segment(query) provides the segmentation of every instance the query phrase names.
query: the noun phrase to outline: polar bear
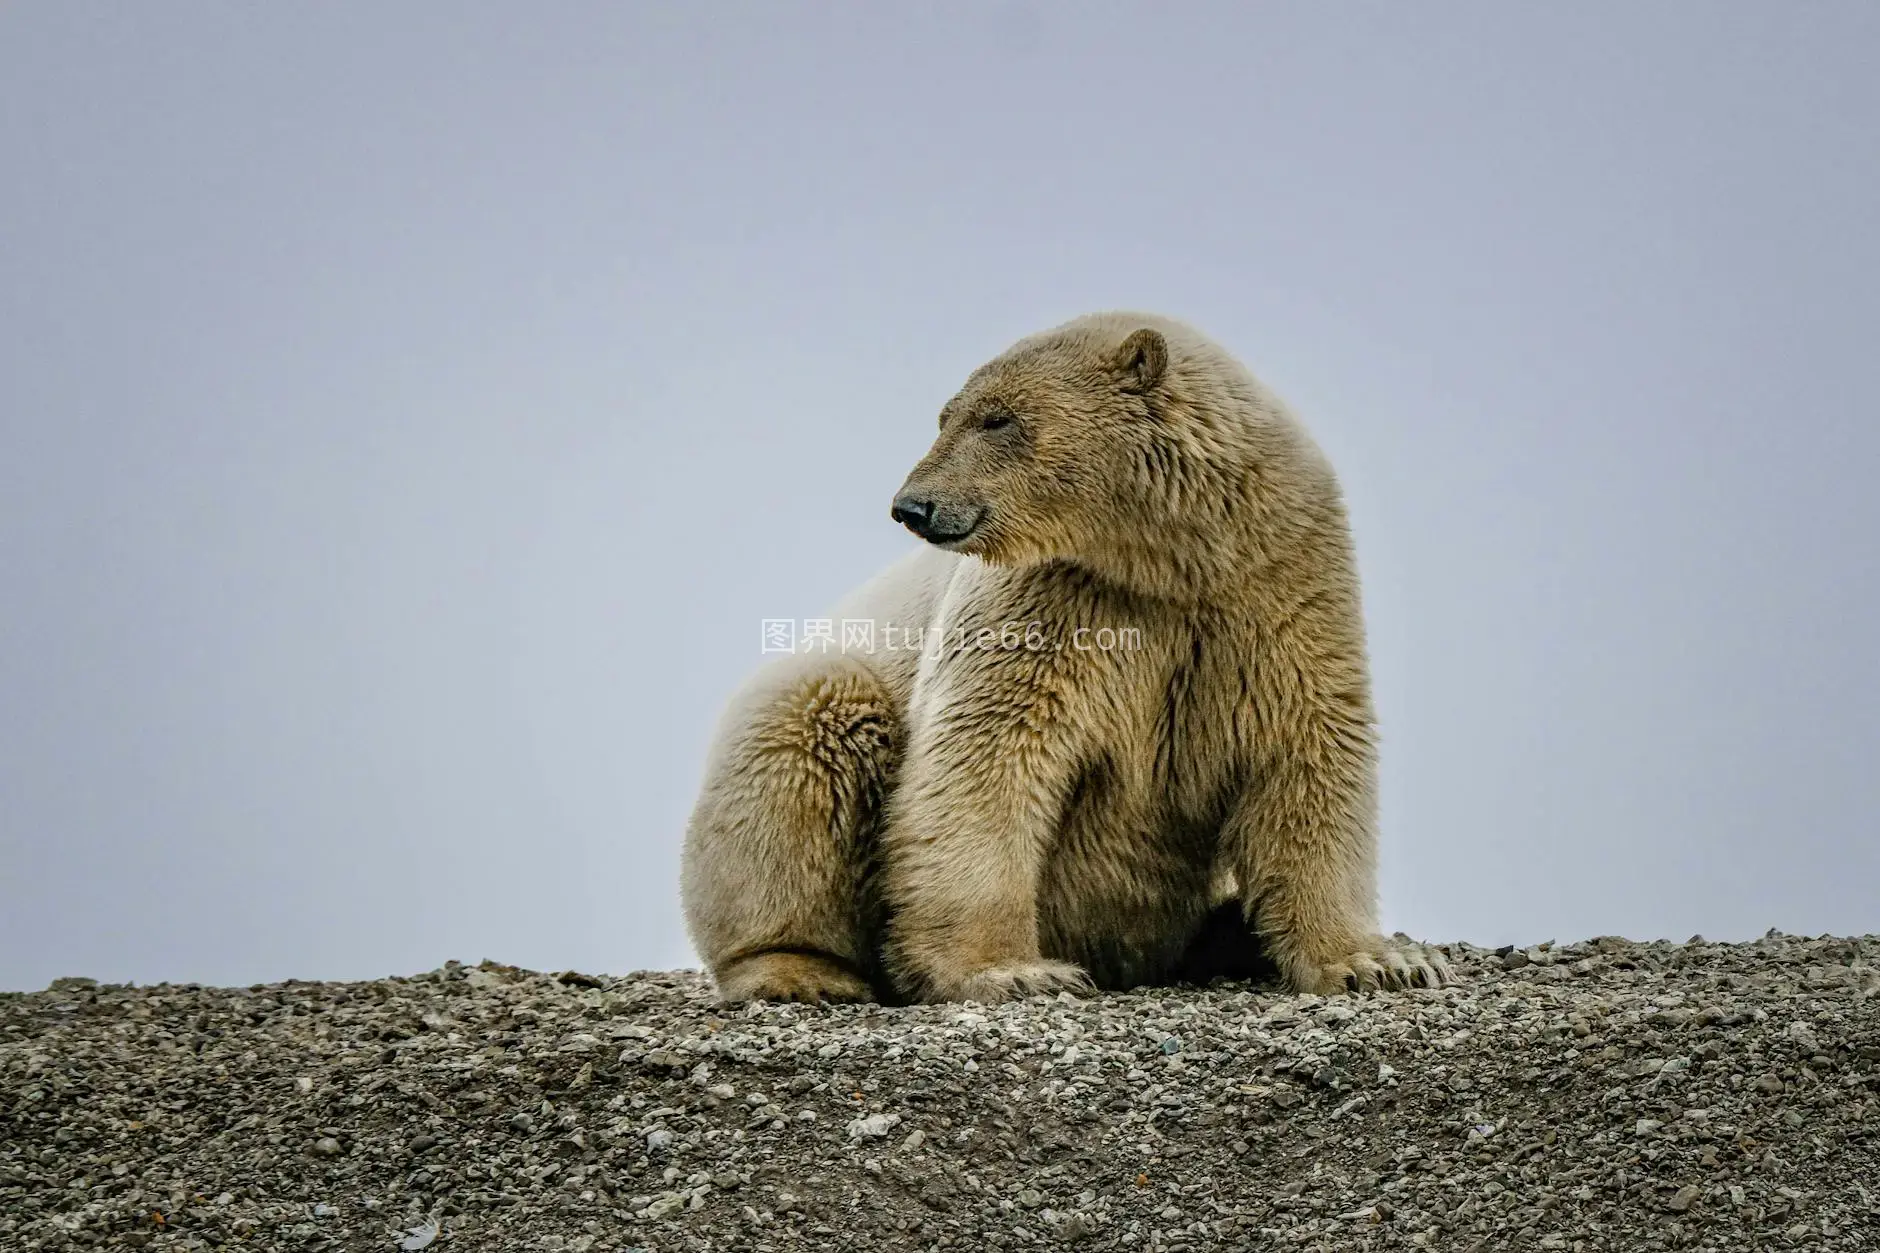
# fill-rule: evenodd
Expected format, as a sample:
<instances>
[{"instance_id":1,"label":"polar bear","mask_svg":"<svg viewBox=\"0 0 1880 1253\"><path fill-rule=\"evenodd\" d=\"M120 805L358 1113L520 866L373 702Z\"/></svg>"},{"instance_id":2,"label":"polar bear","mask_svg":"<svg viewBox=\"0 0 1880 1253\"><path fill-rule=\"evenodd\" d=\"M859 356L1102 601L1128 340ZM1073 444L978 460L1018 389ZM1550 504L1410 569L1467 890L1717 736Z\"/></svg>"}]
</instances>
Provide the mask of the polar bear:
<instances>
[{"instance_id":1,"label":"polar bear","mask_svg":"<svg viewBox=\"0 0 1880 1253\"><path fill-rule=\"evenodd\" d=\"M976 371L940 410L938 438L896 494L890 513L925 543L835 608L832 617L867 627L766 666L731 702L712 749L683 852L682 891L690 934L726 1000L998 1000L1068 989L1116 989L1210 972L1273 970L1293 989L1318 993L1447 983L1451 975L1439 951L1376 933L1376 737L1353 543L1334 470L1300 424L1241 364L1194 329L1160 316L1104 312L1027 337Z\"/></svg>"}]
</instances>

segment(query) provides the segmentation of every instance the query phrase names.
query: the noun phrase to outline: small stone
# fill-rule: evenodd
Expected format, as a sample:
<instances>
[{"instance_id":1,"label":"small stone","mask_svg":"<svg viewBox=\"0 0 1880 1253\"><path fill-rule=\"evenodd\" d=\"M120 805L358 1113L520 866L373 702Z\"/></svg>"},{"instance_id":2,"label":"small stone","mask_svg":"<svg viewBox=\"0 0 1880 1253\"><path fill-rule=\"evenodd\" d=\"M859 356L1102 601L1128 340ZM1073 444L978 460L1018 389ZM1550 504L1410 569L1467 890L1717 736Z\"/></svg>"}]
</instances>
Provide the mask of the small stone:
<instances>
[{"instance_id":1,"label":"small stone","mask_svg":"<svg viewBox=\"0 0 1880 1253\"><path fill-rule=\"evenodd\" d=\"M647 1052L641 1059L641 1065L649 1069L682 1070L689 1070L692 1064L686 1055L669 1050L659 1049Z\"/></svg>"},{"instance_id":2,"label":"small stone","mask_svg":"<svg viewBox=\"0 0 1880 1253\"><path fill-rule=\"evenodd\" d=\"M875 1113L851 1122L847 1127L848 1138L852 1140L885 1137L900 1121L899 1114Z\"/></svg>"},{"instance_id":3,"label":"small stone","mask_svg":"<svg viewBox=\"0 0 1880 1253\"><path fill-rule=\"evenodd\" d=\"M412 1253L429 1247L437 1238L440 1228L436 1222L428 1222L419 1226L407 1230L400 1242L400 1249Z\"/></svg>"}]
</instances>

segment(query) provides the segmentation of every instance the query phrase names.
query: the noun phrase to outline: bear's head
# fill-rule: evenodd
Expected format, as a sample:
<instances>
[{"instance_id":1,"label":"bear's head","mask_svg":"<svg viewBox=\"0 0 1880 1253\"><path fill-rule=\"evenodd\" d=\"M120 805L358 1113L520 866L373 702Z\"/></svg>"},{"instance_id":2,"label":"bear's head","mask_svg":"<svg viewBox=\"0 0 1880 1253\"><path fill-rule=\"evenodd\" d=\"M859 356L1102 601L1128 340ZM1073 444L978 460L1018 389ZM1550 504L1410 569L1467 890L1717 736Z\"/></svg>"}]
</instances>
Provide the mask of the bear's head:
<instances>
[{"instance_id":1,"label":"bear's head","mask_svg":"<svg viewBox=\"0 0 1880 1253\"><path fill-rule=\"evenodd\" d=\"M1177 322L1141 314L1094 314L1027 338L974 372L939 414L939 436L896 494L891 516L927 542L1000 565L1069 561L1145 591L1173 593L1246 568L1246 540L1260 538L1257 516L1268 511L1273 483L1299 484L1299 473L1270 474L1278 462L1316 461L1298 429L1243 368L1215 345Z\"/></svg>"}]
</instances>

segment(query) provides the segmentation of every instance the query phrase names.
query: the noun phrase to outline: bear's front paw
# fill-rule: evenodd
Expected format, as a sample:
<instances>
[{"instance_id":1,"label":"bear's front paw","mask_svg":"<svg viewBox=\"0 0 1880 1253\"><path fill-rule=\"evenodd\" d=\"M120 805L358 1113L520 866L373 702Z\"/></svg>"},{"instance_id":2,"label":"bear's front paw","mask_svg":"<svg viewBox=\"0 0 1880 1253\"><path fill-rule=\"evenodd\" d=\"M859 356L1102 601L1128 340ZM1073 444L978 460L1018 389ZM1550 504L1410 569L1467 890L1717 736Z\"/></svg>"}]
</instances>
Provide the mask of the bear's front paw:
<instances>
[{"instance_id":1,"label":"bear's front paw","mask_svg":"<svg viewBox=\"0 0 1880 1253\"><path fill-rule=\"evenodd\" d=\"M1392 941L1375 935L1350 952L1319 958L1302 956L1286 964L1289 980L1296 991L1330 995L1419 987L1438 988L1455 982L1444 956L1436 950L1400 937Z\"/></svg>"},{"instance_id":2,"label":"bear's front paw","mask_svg":"<svg viewBox=\"0 0 1880 1253\"><path fill-rule=\"evenodd\" d=\"M1086 992L1093 990L1088 974L1078 965L1056 961L1034 960L998 964L964 975L941 999L973 1001L985 1004L993 1004L1038 995L1054 994L1061 991Z\"/></svg>"},{"instance_id":3,"label":"bear's front paw","mask_svg":"<svg viewBox=\"0 0 1880 1253\"><path fill-rule=\"evenodd\" d=\"M843 1003L864 1002L874 999L874 992L866 981L832 960L798 952L766 952L749 956L717 974L716 981L720 999L730 1004L756 1000L810 1003Z\"/></svg>"}]
</instances>

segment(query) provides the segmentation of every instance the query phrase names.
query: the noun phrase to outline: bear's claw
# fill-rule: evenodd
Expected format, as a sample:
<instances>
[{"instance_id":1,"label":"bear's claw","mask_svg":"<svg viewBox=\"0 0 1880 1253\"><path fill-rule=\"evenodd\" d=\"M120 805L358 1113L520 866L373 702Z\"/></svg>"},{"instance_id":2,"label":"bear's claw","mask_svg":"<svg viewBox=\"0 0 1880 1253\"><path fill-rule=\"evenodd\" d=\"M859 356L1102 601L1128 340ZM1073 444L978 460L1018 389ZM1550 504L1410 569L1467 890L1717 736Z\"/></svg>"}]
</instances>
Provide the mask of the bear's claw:
<instances>
[{"instance_id":1,"label":"bear's claw","mask_svg":"<svg viewBox=\"0 0 1880 1253\"><path fill-rule=\"evenodd\" d=\"M1292 980L1300 991L1329 995L1418 988L1441 988L1456 981L1442 953L1404 938L1390 940L1375 936L1367 946L1335 960L1301 963Z\"/></svg>"},{"instance_id":2,"label":"bear's claw","mask_svg":"<svg viewBox=\"0 0 1880 1253\"><path fill-rule=\"evenodd\" d=\"M1094 988L1087 973L1080 967L1069 963L1041 960L1009 963L986 968L965 977L954 994L946 998L992 1004L1033 996L1053 994L1061 991L1090 992Z\"/></svg>"}]
</instances>

